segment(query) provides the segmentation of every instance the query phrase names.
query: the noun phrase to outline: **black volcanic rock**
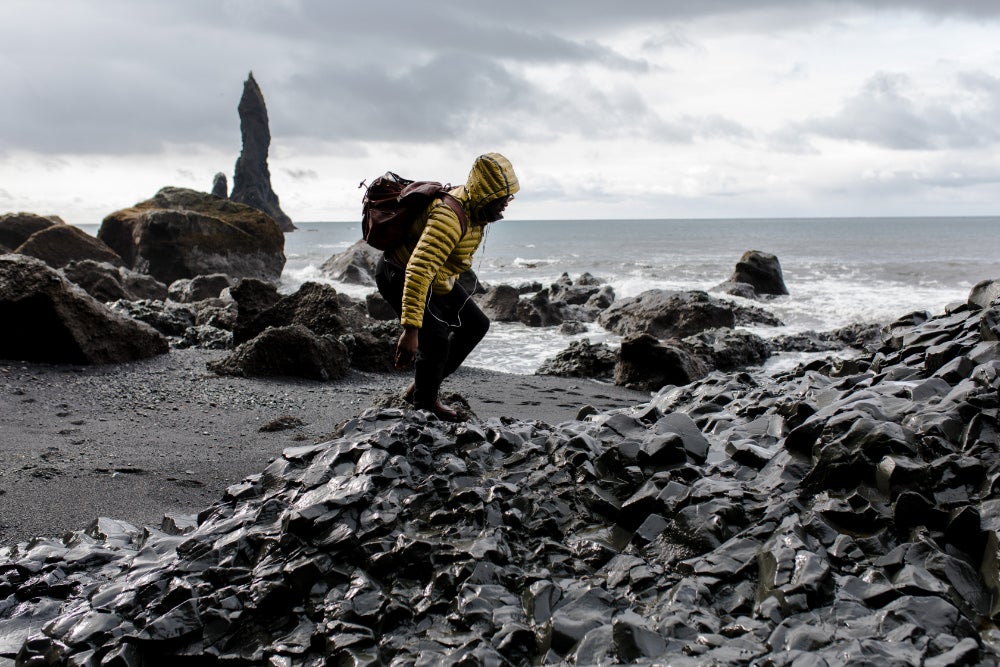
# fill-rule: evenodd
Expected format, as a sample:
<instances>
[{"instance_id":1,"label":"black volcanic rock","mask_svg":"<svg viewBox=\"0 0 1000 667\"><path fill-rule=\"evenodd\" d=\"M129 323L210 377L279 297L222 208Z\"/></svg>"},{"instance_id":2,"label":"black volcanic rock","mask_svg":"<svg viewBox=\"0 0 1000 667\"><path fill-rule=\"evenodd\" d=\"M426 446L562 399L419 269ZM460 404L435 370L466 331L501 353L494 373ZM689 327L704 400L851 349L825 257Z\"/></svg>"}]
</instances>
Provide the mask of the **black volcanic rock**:
<instances>
[{"instance_id":1,"label":"black volcanic rock","mask_svg":"<svg viewBox=\"0 0 1000 667\"><path fill-rule=\"evenodd\" d=\"M55 216L43 216L26 212L8 213L0 215L0 245L12 251L23 243L34 233L56 225L65 225L61 219Z\"/></svg>"},{"instance_id":2,"label":"black volcanic rock","mask_svg":"<svg viewBox=\"0 0 1000 667\"><path fill-rule=\"evenodd\" d=\"M271 138L267 111L262 93L251 72L244 84L244 90L238 108L241 123L242 151L236 163L231 200L249 205L267 214L277 222L282 231L287 232L296 229L290 218L281 210L277 196L272 189L267 159Z\"/></svg>"},{"instance_id":3,"label":"black volcanic rock","mask_svg":"<svg viewBox=\"0 0 1000 667\"><path fill-rule=\"evenodd\" d=\"M0 358L39 361L50 363L72 363L95 364L120 363L152 357L169 351L166 339L150 327L111 310L38 259L15 253L0 256L0 340Z\"/></svg>"},{"instance_id":4,"label":"black volcanic rock","mask_svg":"<svg viewBox=\"0 0 1000 667\"><path fill-rule=\"evenodd\" d=\"M221 198L228 198L228 182L225 174L221 172L215 174L212 187L211 194Z\"/></svg>"},{"instance_id":5,"label":"black volcanic rock","mask_svg":"<svg viewBox=\"0 0 1000 667\"><path fill-rule=\"evenodd\" d=\"M890 339L848 376L833 377L827 365L803 366L777 376L712 373L693 383L661 389L646 402L555 425L507 417L447 425L427 413L381 405L339 425L327 442L288 448L261 473L245 478L195 517L143 529L101 518L85 530L0 548L0 657L17 665L430 665L638 664L707 665L997 665L994 621L1000 611L1000 468L996 454L1000 400L1000 343L980 336L990 308L931 317L911 316L893 322ZM940 345L955 346L953 361L935 370L927 361Z\"/></svg>"},{"instance_id":6,"label":"black volcanic rock","mask_svg":"<svg viewBox=\"0 0 1000 667\"><path fill-rule=\"evenodd\" d=\"M284 236L274 219L253 207L185 188L163 187L153 198L109 215L103 220L97 236L120 256L129 268L147 274L168 285L179 279L189 279L201 275L223 273L235 279L247 277L275 282L279 280L285 263Z\"/></svg>"}]
</instances>

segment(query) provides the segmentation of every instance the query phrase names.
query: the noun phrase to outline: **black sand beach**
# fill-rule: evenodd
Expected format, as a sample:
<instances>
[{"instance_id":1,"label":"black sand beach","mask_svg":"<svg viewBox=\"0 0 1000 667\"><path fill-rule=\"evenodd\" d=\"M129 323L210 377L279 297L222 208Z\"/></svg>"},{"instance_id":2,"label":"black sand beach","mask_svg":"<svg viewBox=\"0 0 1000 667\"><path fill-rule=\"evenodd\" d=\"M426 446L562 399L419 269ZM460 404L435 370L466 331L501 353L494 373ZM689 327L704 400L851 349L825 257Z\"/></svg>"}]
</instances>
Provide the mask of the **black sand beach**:
<instances>
[{"instance_id":1,"label":"black sand beach","mask_svg":"<svg viewBox=\"0 0 1000 667\"><path fill-rule=\"evenodd\" d=\"M286 447L323 440L336 426L406 385L409 375L352 372L342 381L325 383L289 378L255 379L220 377L206 370L205 363L225 355L223 351L177 350L137 363L109 366L50 365L0 360L0 545L82 529L100 515L140 525L159 525L165 513L194 514L220 497L227 486L261 470ZM503 416L555 424L574 419L583 405L605 410L648 400L647 394L585 380L505 374L465 367L444 383L443 392L461 393L479 419ZM299 419L302 424L285 430L261 431L261 427L285 417Z\"/></svg>"}]
</instances>

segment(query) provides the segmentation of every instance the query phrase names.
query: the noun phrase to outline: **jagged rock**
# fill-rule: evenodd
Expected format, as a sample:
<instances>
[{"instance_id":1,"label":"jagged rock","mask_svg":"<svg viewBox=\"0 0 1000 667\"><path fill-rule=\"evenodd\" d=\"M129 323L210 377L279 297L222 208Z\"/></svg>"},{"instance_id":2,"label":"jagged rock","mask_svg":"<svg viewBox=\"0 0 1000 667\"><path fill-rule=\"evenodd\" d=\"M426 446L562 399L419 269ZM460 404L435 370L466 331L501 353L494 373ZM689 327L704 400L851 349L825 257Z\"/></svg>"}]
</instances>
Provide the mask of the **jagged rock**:
<instances>
[{"instance_id":1,"label":"jagged rock","mask_svg":"<svg viewBox=\"0 0 1000 667\"><path fill-rule=\"evenodd\" d=\"M402 330L401 325L395 319L391 321L381 321L366 323L363 327L354 329L349 333L339 335L338 340L344 344L348 350L350 358L350 365L358 370L378 372L392 372L397 370L394 366L395 349Z\"/></svg>"},{"instance_id":2,"label":"jagged rock","mask_svg":"<svg viewBox=\"0 0 1000 667\"><path fill-rule=\"evenodd\" d=\"M162 189L151 199L111 214L104 219L97 237L119 254L128 268L147 274L168 285L176 280L222 272L233 278L249 277L274 282L279 279L285 263L283 234L274 221L256 209L199 192L181 188L167 187Z\"/></svg>"},{"instance_id":3,"label":"jagged rock","mask_svg":"<svg viewBox=\"0 0 1000 667\"><path fill-rule=\"evenodd\" d=\"M875 324L852 324L835 330L824 332L807 331L794 334L785 334L769 339L768 344L773 351L794 352L817 352L841 350L849 348L870 352L881 346L883 325Z\"/></svg>"},{"instance_id":4,"label":"jagged rock","mask_svg":"<svg viewBox=\"0 0 1000 667\"><path fill-rule=\"evenodd\" d=\"M208 369L221 375L234 375L248 377L287 376L301 377L322 381L332 381L343 377L349 367L349 354L344 344L327 336L321 336L302 325L294 324L290 326L270 328L251 340L240 345L226 358L208 364Z\"/></svg>"},{"instance_id":5,"label":"jagged rock","mask_svg":"<svg viewBox=\"0 0 1000 667\"><path fill-rule=\"evenodd\" d=\"M733 328L739 324L759 323L769 325L781 324L774 316L760 309L739 306L729 301L714 298L702 291L691 291L683 292L659 290L649 290L635 297L619 300L613 304L598 317L598 322L605 328L620 335L647 333L658 339L683 338L713 328Z\"/></svg>"},{"instance_id":6,"label":"jagged rock","mask_svg":"<svg viewBox=\"0 0 1000 667\"><path fill-rule=\"evenodd\" d=\"M267 110L262 93L251 72L245 82L242 96L238 107L242 139L242 150L235 166L233 185L229 200L245 204L265 213L276 222L282 232L288 232L296 229L290 218L281 210L278 198L272 188L267 159L271 140Z\"/></svg>"},{"instance_id":7,"label":"jagged rock","mask_svg":"<svg viewBox=\"0 0 1000 667\"><path fill-rule=\"evenodd\" d=\"M682 339L683 347L704 360L710 368L727 371L761 365L770 355L768 344L764 339L748 331L736 329L710 329Z\"/></svg>"},{"instance_id":8,"label":"jagged rock","mask_svg":"<svg viewBox=\"0 0 1000 667\"><path fill-rule=\"evenodd\" d=\"M14 250L18 253L34 257L43 261L53 268L61 268L71 262L82 260L91 260L119 266L123 264L122 259L102 241L89 235L77 227L64 224L57 224L35 232L23 243Z\"/></svg>"},{"instance_id":9,"label":"jagged rock","mask_svg":"<svg viewBox=\"0 0 1000 667\"><path fill-rule=\"evenodd\" d=\"M390 304L377 292L373 292L366 295L365 302L366 309L368 316L374 319L382 321L389 321L398 320L398 316Z\"/></svg>"},{"instance_id":10,"label":"jagged rock","mask_svg":"<svg viewBox=\"0 0 1000 667\"><path fill-rule=\"evenodd\" d=\"M66 225L58 216L43 216L26 212L19 213L12 213L0 214L0 244L11 251L23 244L32 234L56 225Z\"/></svg>"},{"instance_id":11,"label":"jagged rock","mask_svg":"<svg viewBox=\"0 0 1000 667\"><path fill-rule=\"evenodd\" d=\"M378 258L381 253L370 246L363 239L358 241L345 251L331 257L320 266L320 274L326 278L350 284L366 285L375 286L375 269Z\"/></svg>"},{"instance_id":12,"label":"jagged rock","mask_svg":"<svg viewBox=\"0 0 1000 667\"><path fill-rule=\"evenodd\" d=\"M182 279L174 282L169 286L168 293L170 299L182 303L190 303L207 299L218 298L222 292L234 285L232 280L228 275L216 273L208 275L202 275L189 279Z\"/></svg>"},{"instance_id":13,"label":"jagged rock","mask_svg":"<svg viewBox=\"0 0 1000 667\"><path fill-rule=\"evenodd\" d=\"M614 372L614 384L641 390L657 390L666 385L685 385L705 376L710 371L705 363L680 346L662 343L650 334L629 334L623 338Z\"/></svg>"},{"instance_id":14,"label":"jagged rock","mask_svg":"<svg viewBox=\"0 0 1000 667\"><path fill-rule=\"evenodd\" d=\"M568 347L553 358L545 361L535 373L539 375L548 375L564 377L576 377L609 380L613 378L617 357L617 353L604 343L591 344L588 338L571 343Z\"/></svg>"},{"instance_id":15,"label":"jagged rock","mask_svg":"<svg viewBox=\"0 0 1000 667\"><path fill-rule=\"evenodd\" d=\"M226 175L221 172L219 172L214 175L211 194L217 197L224 198L222 199L228 198L228 183Z\"/></svg>"},{"instance_id":16,"label":"jagged rock","mask_svg":"<svg viewBox=\"0 0 1000 667\"><path fill-rule=\"evenodd\" d=\"M0 330L0 355L4 358L59 363L105 364L138 360L164 353L169 349L166 339L149 327L112 311L39 260L22 255L9 254L0 256L0 318L5 324Z\"/></svg>"},{"instance_id":17,"label":"jagged rock","mask_svg":"<svg viewBox=\"0 0 1000 667\"><path fill-rule=\"evenodd\" d=\"M69 280L81 287L99 301L106 302L121 300L138 300L142 299L163 300L167 298L167 286L148 275L138 273L124 267L91 260L72 261L61 269L60 273Z\"/></svg>"},{"instance_id":18,"label":"jagged rock","mask_svg":"<svg viewBox=\"0 0 1000 667\"><path fill-rule=\"evenodd\" d=\"M228 290L229 296L235 302L237 309L237 315L233 330L235 341L243 342L254 337L261 329L255 327L253 323L261 315L280 301L281 297L275 285L254 279L240 279Z\"/></svg>"},{"instance_id":19,"label":"jagged rock","mask_svg":"<svg viewBox=\"0 0 1000 667\"><path fill-rule=\"evenodd\" d=\"M410 410L398 395L376 397L375 406L339 426L329 441L287 449L262 472L232 486L194 520L141 530L107 519L58 539L40 538L0 549L0 657L22 664L512 664L843 665L848 664L993 665L1000 657L990 629L1000 611L1000 470L996 458L1000 393L1000 344L980 337L984 311L969 309L936 317L911 315L892 324L885 344L861 359L859 373L834 378L812 363L775 376L713 372L691 383L666 386L645 402L553 426L509 417L446 425L428 413ZM950 369L927 369L929 349L959 346Z\"/></svg>"},{"instance_id":20,"label":"jagged rock","mask_svg":"<svg viewBox=\"0 0 1000 667\"><path fill-rule=\"evenodd\" d=\"M518 320L518 305L520 296L516 288L509 285L501 284L493 286L484 294L476 296L475 300L477 304L490 319L499 322L513 322Z\"/></svg>"},{"instance_id":21,"label":"jagged rock","mask_svg":"<svg viewBox=\"0 0 1000 667\"><path fill-rule=\"evenodd\" d=\"M775 255L755 250L751 250L744 253L736 265L733 273L727 282L713 289L749 298L755 298L761 295L785 295L789 293L784 282L779 260Z\"/></svg>"},{"instance_id":22,"label":"jagged rock","mask_svg":"<svg viewBox=\"0 0 1000 667\"><path fill-rule=\"evenodd\" d=\"M995 301L1000 298L1000 279L995 279L981 281L974 286L970 292L967 302L971 306L981 309L987 309Z\"/></svg>"},{"instance_id":23,"label":"jagged rock","mask_svg":"<svg viewBox=\"0 0 1000 667\"><path fill-rule=\"evenodd\" d=\"M336 337L363 328L367 322L366 306L346 295L340 294L331 286L307 281L293 294L281 297L278 301L249 321L243 320L241 299L234 295L241 313L234 335L235 342L239 344L256 336L268 328L302 324L317 334Z\"/></svg>"},{"instance_id":24,"label":"jagged rock","mask_svg":"<svg viewBox=\"0 0 1000 667\"><path fill-rule=\"evenodd\" d=\"M593 322L614 300L614 292L610 286L596 284L597 280L589 274L584 274L579 278L581 282L575 283L564 273L558 280L547 288L537 291L530 297L519 300L517 304L517 319L527 326L536 327L558 326L567 321L582 322Z\"/></svg>"}]
</instances>

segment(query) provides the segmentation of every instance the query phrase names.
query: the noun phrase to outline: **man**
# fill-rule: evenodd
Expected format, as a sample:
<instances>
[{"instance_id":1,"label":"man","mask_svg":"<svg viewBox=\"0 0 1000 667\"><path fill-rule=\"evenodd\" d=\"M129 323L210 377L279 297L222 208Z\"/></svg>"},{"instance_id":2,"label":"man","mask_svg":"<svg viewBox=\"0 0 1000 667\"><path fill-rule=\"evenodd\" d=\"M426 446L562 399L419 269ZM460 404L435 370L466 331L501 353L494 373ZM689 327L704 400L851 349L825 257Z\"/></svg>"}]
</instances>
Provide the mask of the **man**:
<instances>
[{"instance_id":1,"label":"man","mask_svg":"<svg viewBox=\"0 0 1000 667\"><path fill-rule=\"evenodd\" d=\"M520 188L510 161L496 152L477 157L465 185L450 191L466 214L469 226L465 230L456 212L439 198L434 200L412 226L403 244L384 253L376 266L376 280L379 291L400 317L404 330L396 346L394 363L398 369L414 365L414 380L403 396L417 408L431 411L441 420L458 421L457 413L437 398L443 379L455 371L485 335L489 327L489 320L455 279L471 268L473 256L484 236L486 224L502 219L505 208Z\"/></svg>"}]
</instances>

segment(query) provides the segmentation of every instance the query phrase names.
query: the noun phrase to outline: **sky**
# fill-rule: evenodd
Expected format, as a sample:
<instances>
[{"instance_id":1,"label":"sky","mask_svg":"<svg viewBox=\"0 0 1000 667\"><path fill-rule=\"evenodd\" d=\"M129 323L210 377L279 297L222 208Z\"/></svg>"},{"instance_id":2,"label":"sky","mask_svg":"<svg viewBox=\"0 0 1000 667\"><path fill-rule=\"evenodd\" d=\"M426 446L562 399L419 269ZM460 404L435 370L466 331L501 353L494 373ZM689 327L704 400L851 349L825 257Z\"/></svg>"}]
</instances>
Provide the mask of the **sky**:
<instances>
[{"instance_id":1,"label":"sky","mask_svg":"<svg viewBox=\"0 0 1000 667\"><path fill-rule=\"evenodd\" d=\"M231 178L241 145L237 105L251 70L266 100L272 137L268 167L283 210L296 222L358 220L362 182L390 170L410 178L462 183L476 155L496 150L511 159L522 188L507 214L512 219L843 217L999 215L1000 207L1000 6L998 0L572 0L509 0L502 2L328 0L4 0L0 44L0 210L59 215L72 224L97 224L109 213L149 198L167 184L209 191L216 172Z\"/></svg>"}]
</instances>

